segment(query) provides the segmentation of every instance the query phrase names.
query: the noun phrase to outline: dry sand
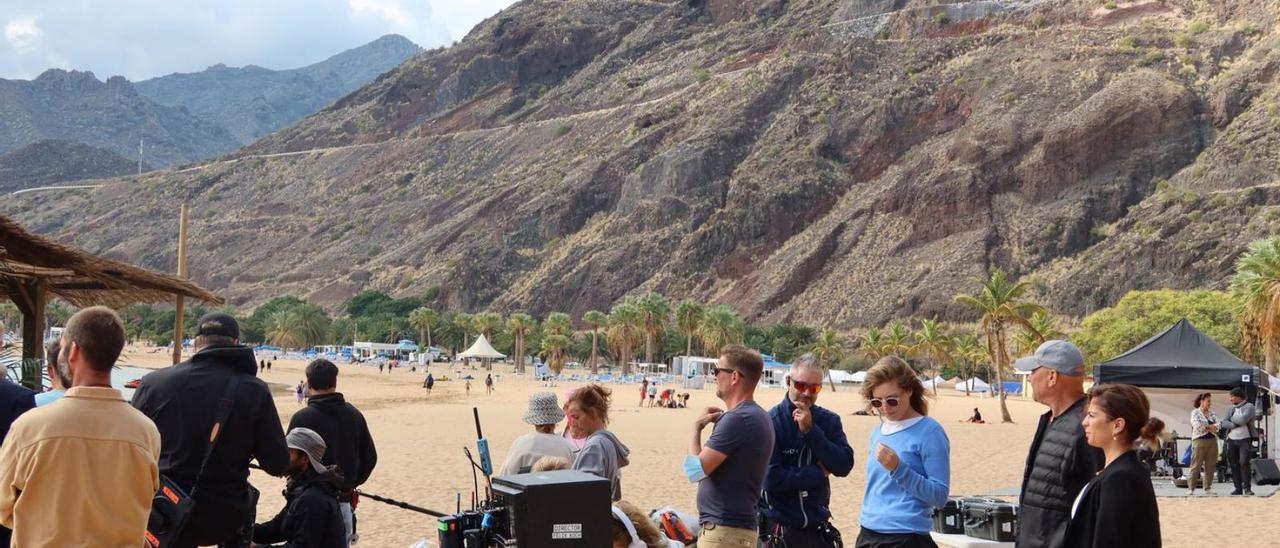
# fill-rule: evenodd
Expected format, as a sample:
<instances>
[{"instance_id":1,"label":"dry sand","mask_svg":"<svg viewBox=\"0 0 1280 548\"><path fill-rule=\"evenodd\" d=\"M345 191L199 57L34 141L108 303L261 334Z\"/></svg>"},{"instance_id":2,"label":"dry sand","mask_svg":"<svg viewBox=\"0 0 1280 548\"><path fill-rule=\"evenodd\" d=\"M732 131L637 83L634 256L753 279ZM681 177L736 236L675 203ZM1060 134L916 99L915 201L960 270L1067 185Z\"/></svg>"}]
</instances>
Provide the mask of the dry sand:
<instances>
[{"instance_id":1,"label":"dry sand","mask_svg":"<svg viewBox=\"0 0 1280 548\"><path fill-rule=\"evenodd\" d=\"M472 477L462 447L476 447L472 407L478 407L496 468L500 465L512 440L532 430L520 420L530 393L548 389L540 383L510 375L505 365L494 368L500 375L493 395L485 395L482 370L475 370L470 397L464 395L463 381L437 382L430 397L420 385L426 373L402 368L381 375L376 367L341 365L338 389L364 413L377 446L380 462L363 490L442 511L452 511L458 492L467 500L472 490ZM631 464L623 469L622 496L645 510L669 504L694 513L696 488L685 479L680 465L688 445L696 409L720 403L711 390L691 390L690 409L639 408L638 385L606 385L614 391L610 428L631 450ZM1031 401L1011 397L1008 402L1015 424L959 424L977 406L988 420L1000 418L998 401L942 389L942 397L931 401L931 414L941 422L950 437L952 452L952 495L976 495L1019 485L1027 450L1043 407ZM1160 498L1161 532L1166 547L1213 546L1230 529L1237 540L1253 545L1279 545L1280 525L1273 518L1280 506L1274 498ZM818 404L839 413L855 453L855 468L848 478L832 478L832 508L835 523L850 542L855 536L865 481L870 429L879 423L875 417L851 415L863 402L852 387L822 391ZM422 538L434 538L434 519L367 499L358 506L360 547L405 547ZM250 480L262 493L258 521L269 519L283 506L283 481L255 470ZM293 387L303 378L301 361L276 360L271 371L261 375L267 382ZM166 356L131 348L121 362L146 367L167 365ZM283 424L299 407L291 390L278 392L276 402ZM756 398L767 410L783 398L782 389L760 389ZM565 392L583 383L560 383L553 389L562 403ZM430 368L437 378L453 373L440 364Z\"/></svg>"}]
</instances>

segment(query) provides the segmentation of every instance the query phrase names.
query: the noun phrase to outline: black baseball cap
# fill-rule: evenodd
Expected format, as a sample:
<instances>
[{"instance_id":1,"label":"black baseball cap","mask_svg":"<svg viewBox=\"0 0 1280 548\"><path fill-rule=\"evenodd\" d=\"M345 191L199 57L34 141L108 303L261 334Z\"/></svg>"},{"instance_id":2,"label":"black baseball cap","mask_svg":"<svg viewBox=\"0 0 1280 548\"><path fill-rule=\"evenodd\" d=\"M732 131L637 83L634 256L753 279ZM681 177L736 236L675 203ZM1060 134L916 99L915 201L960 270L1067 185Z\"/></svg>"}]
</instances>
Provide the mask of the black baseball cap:
<instances>
[{"instance_id":1,"label":"black baseball cap","mask_svg":"<svg viewBox=\"0 0 1280 548\"><path fill-rule=\"evenodd\" d=\"M196 336L206 336L211 335L224 336L236 339L240 339L240 330L237 321L229 314L218 312L212 312L204 315L198 320L196 330Z\"/></svg>"}]
</instances>

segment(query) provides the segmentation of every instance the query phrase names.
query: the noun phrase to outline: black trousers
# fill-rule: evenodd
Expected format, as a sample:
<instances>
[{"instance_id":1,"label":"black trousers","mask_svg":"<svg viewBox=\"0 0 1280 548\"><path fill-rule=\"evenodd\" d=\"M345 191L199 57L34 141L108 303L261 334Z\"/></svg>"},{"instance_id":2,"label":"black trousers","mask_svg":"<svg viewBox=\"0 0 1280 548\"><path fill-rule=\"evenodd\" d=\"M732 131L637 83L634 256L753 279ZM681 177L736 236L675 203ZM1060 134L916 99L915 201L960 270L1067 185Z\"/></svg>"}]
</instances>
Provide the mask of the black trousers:
<instances>
[{"instance_id":1,"label":"black trousers","mask_svg":"<svg viewBox=\"0 0 1280 548\"><path fill-rule=\"evenodd\" d=\"M1252 439L1236 440L1227 439L1226 443L1227 459L1235 490L1240 491L1251 490L1251 473Z\"/></svg>"},{"instance_id":2,"label":"black trousers","mask_svg":"<svg viewBox=\"0 0 1280 548\"><path fill-rule=\"evenodd\" d=\"M834 538L830 538L820 527L801 528L797 527L787 527L762 516L759 532L758 548L842 548L843 544L839 540L839 532L832 527Z\"/></svg>"},{"instance_id":3,"label":"black trousers","mask_svg":"<svg viewBox=\"0 0 1280 548\"><path fill-rule=\"evenodd\" d=\"M908 533L896 534L890 534L880 533L866 528L862 528L856 541L855 548L938 548L936 544L928 534L912 534Z\"/></svg>"}]
</instances>

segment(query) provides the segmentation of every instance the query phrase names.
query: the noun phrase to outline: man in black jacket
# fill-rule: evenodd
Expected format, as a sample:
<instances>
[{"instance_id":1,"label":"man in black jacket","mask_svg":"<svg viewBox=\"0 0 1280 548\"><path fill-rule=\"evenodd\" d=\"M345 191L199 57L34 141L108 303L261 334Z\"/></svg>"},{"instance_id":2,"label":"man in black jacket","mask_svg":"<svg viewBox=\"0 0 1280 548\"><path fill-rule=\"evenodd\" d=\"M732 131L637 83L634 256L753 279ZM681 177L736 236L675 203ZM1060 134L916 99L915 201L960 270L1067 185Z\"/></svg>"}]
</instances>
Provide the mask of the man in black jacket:
<instances>
[{"instance_id":1,"label":"man in black jacket","mask_svg":"<svg viewBox=\"0 0 1280 548\"><path fill-rule=\"evenodd\" d=\"M262 544L284 542L280 546L287 548L339 548L346 545L336 495L342 480L340 472L334 467L320 464L326 452L326 442L315 432L306 428L291 428L287 436L290 458L287 474L289 479L284 492L286 506L270 521L254 525L252 535L254 543Z\"/></svg>"},{"instance_id":2,"label":"man in black jacket","mask_svg":"<svg viewBox=\"0 0 1280 548\"><path fill-rule=\"evenodd\" d=\"M290 431L299 427L305 427L318 433L328 443L323 458L323 465L336 465L345 478L338 495L349 545L353 530L352 498L354 490L366 481L376 465L377 459L376 449L364 417L354 406L346 402L342 394L336 391L338 367L327 359L320 358L309 363L305 371L309 394L308 405L294 414L289 423Z\"/></svg>"},{"instance_id":3,"label":"man in black jacket","mask_svg":"<svg viewBox=\"0 0 1280 548\"><path fill-rule=\"evenodd\" d=\"M811 354L806 353L796 360L786 377L788 389L783 401L769 411L775 437L774 447L768 466L761 503L762 525L759 531L762 546L785 546L789 548L818 548L835 547L839 534L829 522L830 476L846 477L854 465L854 455L837 414L816 405L817 396L822 387L824 372Z\"/></svg>"},{"instance_id":4,"label":"man in black jacket","mask_svg":"<svg viewBox=\"0 0 1280 548\"><path fill-rule=\"evenodd\" d=\"M190 492L194 488L195 507L175 545L182 548L215 544L234 544L246 540L256 504L256 494L248 482L250 460L256 458L264 472L282 476L289 463L289 455L275 405L267 385L256 377L257 365L252 350L239 344L239 324L228 314L210 313L199 319L194 344L196 352L189 361L148 374L142 380L132 400L134 406L154 421L161 435L160 472ZM221 398L233 376L241 376L230 415L196 487L196 482Z\"/></svg>"},{"instance_id":5,"label":"man in black jacket","mask_svg":"<svg viewBox=\"0 0 1280 548\"><path fill-rule=\"evenodd\" d=\"M1083 386L1085 367L1083 354L1074 344L1063 340L1051 340L1042 344L1033 355L1018 359L1014 365L1019 371L1030 372L1029 381L1034 391L1034 400L1051 408L1041 418L1027 458L1021 491L1016 546L1023 548L1061 548L1065 545L1072 504L1082 489L1102 469L1105 460L1101 450L1088 444L1084 436L1082 421L1086 402Z\"/></svg>"},{"instance_id":6,"label":"man in black jacket","mask_svg":"<svg viewBox=\"0 0 1280 548\"><path fill-rule=\"evenodd\" d=\"M0 371L0 443L4 439L14 421L22 414L35 407L34 397L35 393L9 380L5 375L2 368ZM7 548L10 544L12 531L0 525L0 548Z\"/></svg>"}]
</instances>

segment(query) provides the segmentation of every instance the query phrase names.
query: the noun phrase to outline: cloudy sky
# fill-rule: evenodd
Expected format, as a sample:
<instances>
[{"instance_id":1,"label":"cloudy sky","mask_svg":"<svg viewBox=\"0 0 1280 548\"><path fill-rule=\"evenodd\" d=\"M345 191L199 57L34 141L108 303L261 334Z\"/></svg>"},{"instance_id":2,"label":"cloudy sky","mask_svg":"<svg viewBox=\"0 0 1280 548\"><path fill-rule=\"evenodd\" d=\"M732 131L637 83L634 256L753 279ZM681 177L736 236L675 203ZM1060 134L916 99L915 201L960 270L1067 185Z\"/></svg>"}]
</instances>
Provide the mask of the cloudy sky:
<instances>
[{"instance_id":1,"label":"cloudy sky","mask_svg":"<svg viewBox=\"0 0 1280 548\"><path fill-rule=\"evenodd\" d=\"M390 33L402 34L426 49L460 40L474 25L511 4L515 0L0 0L0 78L29 80L49 68L89 70L102 79L119 74L136 81L175 72L195 72L217 63L235 66L254 64L275 69L293 68L306 65Z\"/></svg>"}]
</instances>

